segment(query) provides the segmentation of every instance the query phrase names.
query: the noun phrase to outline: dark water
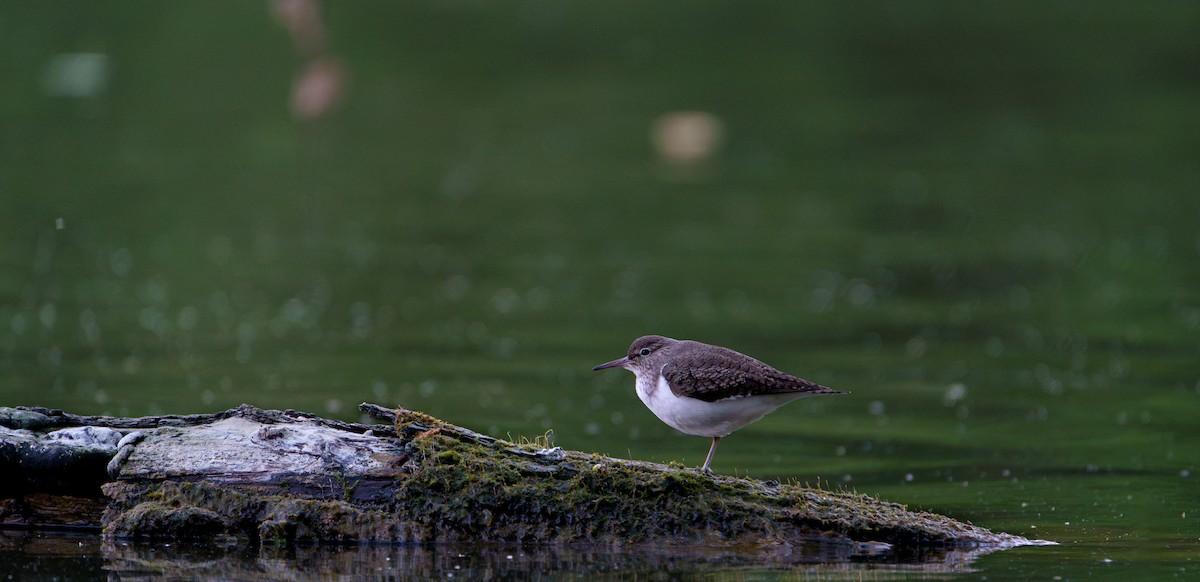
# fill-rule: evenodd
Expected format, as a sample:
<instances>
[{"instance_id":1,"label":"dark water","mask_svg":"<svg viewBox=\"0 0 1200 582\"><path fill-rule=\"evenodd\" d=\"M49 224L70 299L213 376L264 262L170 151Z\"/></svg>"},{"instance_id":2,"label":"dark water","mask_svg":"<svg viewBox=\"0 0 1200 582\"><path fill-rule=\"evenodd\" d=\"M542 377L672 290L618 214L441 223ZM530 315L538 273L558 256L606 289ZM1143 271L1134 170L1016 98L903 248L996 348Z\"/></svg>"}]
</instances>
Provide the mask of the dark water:
<instances>
[{"instance_id":1,"label":"dark water","mask_svg":"<svg viewBox=\"0 0 1200 582\"><path fill-rule=\"evenodd\" d=\"M357 402L400 403L497 436L551 436L557 445L631 458L700 464L705 440L676 434L641 407L627 372L591 373L590 366L620 356L631 339L648 332L721 343L852 395L799 401L721 442L716 471L853 489L1060 545L991 553L951 571L979 579L1193 578L1200 567L1200 196L1200 46L1193 40L1200 7L1187 3L600 3L455 1L327 5L328 47L344 69L341 104L313 120L289 111L293 79L322 47L300 32L300 48L266 3L3 3L0 18L0 405L46 405L78 413L130 415L216 411L245 402L354 419ZM439 577L467 567L480 578L729 572L731 577L938 577L937 560L914 558L889 566L796 551L802 557L560 548L348 548L242 555L21 538L3 551L32 572L126 572L149 560L167 577L188 569L218 577L256 568L381 577L411 572ZM703 111L684 128L720 128L719 144L685 163L650 137L665 113Z\"/></svg>"},{"instance_id":2,"label":"dark water","mask_svg":"<svg viewBox=\"0 0 1200 582\"><path fill-rule=\"evenodd\" d=\"M480 580L569 579L690 578L769 579L818 577L836 579L898 578L911 574L936 577L979 572L971 564L981 551L927 549L918 554L886 558L844 546L815 544L752 551L705 548L680 548L581 546L464 545L266 548L254 550L170 544L146 544L100 543L95 537L60 535L43 536L19 535L0 537L0 558L12 558L10 572L17 578L74 578L107 576L119 579L302 579L325 578L375 579L456 579Z\"/></svg>"}]
</instances>

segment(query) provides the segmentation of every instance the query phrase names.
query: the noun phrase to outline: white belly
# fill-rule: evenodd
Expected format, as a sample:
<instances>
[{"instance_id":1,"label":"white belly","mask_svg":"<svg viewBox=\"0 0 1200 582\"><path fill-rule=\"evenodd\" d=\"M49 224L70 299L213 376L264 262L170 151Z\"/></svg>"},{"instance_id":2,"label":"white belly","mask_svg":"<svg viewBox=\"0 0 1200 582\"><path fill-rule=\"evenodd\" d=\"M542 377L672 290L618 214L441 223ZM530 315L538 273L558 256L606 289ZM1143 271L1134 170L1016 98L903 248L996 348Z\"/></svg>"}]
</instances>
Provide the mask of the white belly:
<instances>
[{"instance_id":1,"label":"white belly","mask_svg":"<svg viewBox=\"0 0 1200 582\"><path fill-rule=\"evenodd\" d=\"M657 417L670 426L686 434L709 437L723 437L755 421L784 404L800 398L804 394L777 394L735 398L709 402L693 398L676 396L662 377L646 378L639 376L636 382L636 390L640 399Z\"/></svg>"}]
</instances>

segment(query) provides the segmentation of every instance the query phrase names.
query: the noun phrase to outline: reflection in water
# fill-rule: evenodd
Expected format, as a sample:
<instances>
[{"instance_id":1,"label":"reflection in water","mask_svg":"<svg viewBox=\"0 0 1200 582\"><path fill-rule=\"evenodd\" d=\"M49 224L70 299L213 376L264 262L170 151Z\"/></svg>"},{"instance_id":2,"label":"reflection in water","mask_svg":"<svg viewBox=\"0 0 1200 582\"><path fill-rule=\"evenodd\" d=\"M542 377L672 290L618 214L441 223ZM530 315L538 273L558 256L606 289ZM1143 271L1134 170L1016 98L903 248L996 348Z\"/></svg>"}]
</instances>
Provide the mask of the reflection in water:
<instances>
[{"instance_id":1,"label":"reflection in water","mask_svg":"<svg viewBox=\"0 0 1200 582\"><path fill-rule=\"evenodd\" d=\"M560 546L485 544L378 546L340 546L257 549L188 544L103 542L95 534L39 534L24 532L0 533L0 574L15 577L95 578L103 575L124 580L176 578L298 580L329 576L351 576L357 579L459 579L482 580L532 579L544 576L624 577L631 575L676 575L682 573L756 573L782 577L819 575L824 578L885 579L898 572L950 573L972 572L970 563L989 549L950 550L934 548L898 553L876 545L809 544L763 548L720 548L629 546Z\"/></svg>"},{"instance_id":2,"label":"reflection in water","mask_svg":"<svg viewBox=\"0 0 1200 582\"><path fill-rule=\"evenodd\" d=\"M104 571L105 560L98 535L94 533L67 533L57 532L52 534L18 531L0 531L0 578L8 580L43 579L51 580L98 579Z\"/></svg>"}]
</instances>

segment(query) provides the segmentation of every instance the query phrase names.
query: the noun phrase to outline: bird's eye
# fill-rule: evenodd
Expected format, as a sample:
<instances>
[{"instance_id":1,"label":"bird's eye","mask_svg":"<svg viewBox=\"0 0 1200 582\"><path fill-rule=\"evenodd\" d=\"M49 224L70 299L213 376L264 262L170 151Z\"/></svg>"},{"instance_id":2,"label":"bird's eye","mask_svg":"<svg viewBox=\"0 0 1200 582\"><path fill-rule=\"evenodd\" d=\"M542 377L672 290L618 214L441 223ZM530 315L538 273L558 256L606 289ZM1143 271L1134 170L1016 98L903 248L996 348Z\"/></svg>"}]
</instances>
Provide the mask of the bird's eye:
<instances>
[{"instance_id":1,"label":"bird's eye","mask_svg":"<svg viewBox=\"0 0 1200 582\"><path fill-rule=\"evenodd\" d=\"M650 348L646 347L647 348L643 348L639 351L639 355L644 356L646 356L650 354L652 350Z\"/></svg>"}]
</instances>

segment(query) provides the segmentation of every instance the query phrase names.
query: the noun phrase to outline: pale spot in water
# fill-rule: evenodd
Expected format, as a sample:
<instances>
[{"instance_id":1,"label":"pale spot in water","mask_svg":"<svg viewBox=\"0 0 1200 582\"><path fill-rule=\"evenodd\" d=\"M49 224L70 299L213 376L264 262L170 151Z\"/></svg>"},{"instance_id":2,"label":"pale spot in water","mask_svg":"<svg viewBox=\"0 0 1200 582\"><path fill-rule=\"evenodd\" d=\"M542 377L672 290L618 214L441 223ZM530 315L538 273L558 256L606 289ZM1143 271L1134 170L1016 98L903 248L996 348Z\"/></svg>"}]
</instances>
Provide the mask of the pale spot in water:
<instances>
[{"instance_id":1,"label":"pale spot in water","mask_svg":"<svg viewBox=\"0 0 1200 582\"><path fill-rule=\"evenodd\" d=\"M21 335L24 333L26 326L26 316L22 313L17 313L12 316L9 323L11 332L16 335Z\"/></svg>"},{"instance_id":2,"label":"pale spot in water","mask_svg":"<svg viewBox=\"0 0 1200 582\"><path fill-rule=\"evenodd\" d=\"M942 401L945 406L954 406L964 399L967 395L967 389L965 385L961 383L955 383L948 386L944 392Z\"/></svg>"},{"instance_id":3,"label":"pale spot in water","mask_svg":"<svg viewBox=\"0 0 1200 582\"><path fill-rule=\"evenodd\" d=\"M180 311L177 317L177 325L181 330L188 331L194 330L198 322L198 310L193 306L185 306Z\"/></svg>"},{"instance_id":4,"label":"pale spot in water","mask_svg":"<svg viewBox=\"0 0 1200 582\"><path fill-rule=\"evenodd\" d=\"M521 302L521 298L513 289L505 287L498 290L493 296L490 303L494 310L501 314L510 314L519 308Z\"/></svg>"},{"instance_id":5,"label":"pale spot in water","mask_svg":"<svg viewBox=\"0 0 1200 582\"><path fill-rule=\"evenodd\" d=\"M233 247L232 242L227 236L215 236L210 241L207 250L207 255L210 261L217 265L222 266L228 262L233 252Z\"/></svg>"},{"instance_id":6,"label":"pale spot in water","mask_svg":"<svg viewBox=\"0 0 1200 582\"><path fill-rule=\"evenodd\" d=\"M531 420L539 418L544 418L548 412L548 409L545 404L539 403L526 410L524 416L526 420Z\"/></svg>"},{"instance_id":7,"label":"pale spot in water","mask_svg":"<svg viewBox=\"0 0 1200 582\"><path fill-rule=\"evenodd\" d=\"M41 308L39 311L39 319L46 329L52 329L56 322L57 316L57 312L54 304L46 303Z\"/></svg>"},{"instance_id":8,"label":"pale spot in water","mask_svg":"<svg viewBox=\"0 0 1200 582\"><path fill-rule=\"evenodd\" d=\"M510 337L504 337L495 339L487 344L487 354L503 358L509 358L513 356L517 350L518 344L517 339Z\"/></svg>"},{"instance_id":9,"label":"pale spot in water","mask_svg":"<svg viewBox=\"0 0 1200 582\"><path fill-rule=\"evenodd\" d=\"M440 191L442 195L454 200L460 200L477 191L479 182L478 173L473 166L467 163L460 163L448 171L441 180Z\"/></svg>"},{"instance_id":10,"label":"pale spot in water","mask_svg":"<svg viewBox=\"0 0 1200 582\"><path fill-rule=\"evenodd\" d=\"M871 285L864 281L860 280L856 280L852 285L848 293L848 300L851 305L860 309L864 309L872 306L875 302L875 293Z\"/></svg>"},{"instance_id":11,"label":"pale spot in water","mask_svg":"<svg viewBox=\"0 0 1200 582\"><path fill-rule=\"evenodd\" d=\"M907 341L905 347L907 355L914 358L919 358L925 354L928 348L928 343L922 336L914 336Z\"/></svg>"},{"instance_id":12,"label":"pale spot in water","mask_svg":"<svg viewBox=\"0 0 1200 582\"><path fill-rule=\"evenodd\" d=\"M371 308L368 303L360 301L355 303L350 306L349 312L352 328L352 334L359 339L364 339L369 336L372 328L371 312Z\"/></svg>"},{"instance_id":13,"label":"pale spot in water","mask_svg":"<svg viewBox=\"0 0 1200 582\"><path fill-rule=\"evenodd\" d=\"M994 358L999 357L1003 352L1004 347L1003 344L1003 340L998 337L992 336L985 342L984 351L987 356Z\"/></svg>"},{"instance_id":14,"label":"pale spot in water","mask_svg":"<svg viewBox=\"0 0 1200 582\"><path fill-rule=\"evenodd\" d=\"M458 301L464 298L471 288L471 280L464 275L458 274L449 276L442 286L442 293L449 301Z\"/></svg>"},{"instance_id":15,"label":"pale spot in water","mask_svg":"<svg viewBox=\"0 0 1200 582\"><path fill-rule=\"evenodd\" d=\"M651 134L652 140L660 156L669 163L684 165L697 163L712 157L722 143L724 130L721 120L710 113L702 111L681 111L668 113L661 116L654 123Z\"/></svg>"},{"instance_id":16,"label":"pale spot in water","mask_svg":"<svg viewBox=\"0 0 1200 582\"><path fill-rule=\"evenodd\" d=\"M141 364L141 360L135 355L130 355L125 358L122 363L122 369L126 374L131 375L135 374L139 371Z\"/></svg>"},{"instance_id":17,"label":"pale spot in water","mask_svg":"<svg viewBox=\"0 0 1200 582\"><path fill-rule=\"evenodd\" d=\"M43 79L43 88L46 94L54 97L85 98L96 97L105 93L108 87L111 70L110 59L106 53L92 52L80 52L76 53L61 53L53 57L45 67Z\"/></svg>"},{"instance_id":18,"label":"pale spot in water","mask_svg":"<svg viewBox=\"0 0 1200 582\"><path fill-rule=\"evenodd\" d=\"M97 344L100 338L100 327L94 312L90 309L84 309L80 314L80 326L86 341L91 344Z\"/></svg>"},{"instance_id":19,"label":"pale spot in water","mask_svg":"<svg viewBox=\"0 0 1200 582\"><path fill-rule=\"evenodd\" d=\"M525 302L529 308L535 311L541 311L546 307L549 301L550 293L548 289L542 286L537 286L527 290L525 297Z\"/></svg>"}]
</instances>

